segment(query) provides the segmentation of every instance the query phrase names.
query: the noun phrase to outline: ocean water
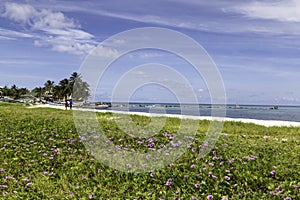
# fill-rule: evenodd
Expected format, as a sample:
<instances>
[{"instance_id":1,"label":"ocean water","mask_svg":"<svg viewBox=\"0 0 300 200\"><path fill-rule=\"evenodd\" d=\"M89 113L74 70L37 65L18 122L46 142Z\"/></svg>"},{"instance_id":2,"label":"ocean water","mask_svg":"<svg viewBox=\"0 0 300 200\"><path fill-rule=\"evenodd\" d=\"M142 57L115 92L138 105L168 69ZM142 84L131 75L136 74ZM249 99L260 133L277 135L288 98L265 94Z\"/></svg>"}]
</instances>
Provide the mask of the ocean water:
<instances>
[{"instance_id":1,"label":"ocean water","mask_svg":"<svg viewBox=\"0 0 300 200\"><path fill-rule=\"evenodd\" d=\"M225 117L234 118L256 119L263 120L272 120L287 121L300 122L300 106L278 106L277 110L273 105L226 105L225 107L226 113ZM217 112L222 109L221 106L201 105L190 105L168 104L157 104L137 103L123 104L119 103L117 104L112 104L112 107L108 108L111 110L123 111L138 112L155 113L178 114L196 116L211 116L212 110Z\"/></svg>"}]
</instances>

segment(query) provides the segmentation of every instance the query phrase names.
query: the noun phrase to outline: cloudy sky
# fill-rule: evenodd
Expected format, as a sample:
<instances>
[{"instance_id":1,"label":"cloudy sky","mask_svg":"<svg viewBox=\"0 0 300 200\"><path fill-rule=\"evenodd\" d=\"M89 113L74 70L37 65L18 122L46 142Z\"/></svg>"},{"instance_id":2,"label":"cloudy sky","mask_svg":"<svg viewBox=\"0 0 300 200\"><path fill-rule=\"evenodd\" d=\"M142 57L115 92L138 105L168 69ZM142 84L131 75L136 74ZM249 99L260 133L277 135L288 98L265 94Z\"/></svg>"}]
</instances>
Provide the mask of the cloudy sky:
<instances>
[{"instance_id":1,"label":"cloudy sky","mask_svg":"<svg viewBox=\"0 0 300 200\"><path fill-rule=\"evenodd\" d=\"M169 0L161 1L157 0L147 1L141 0L103 1L95 0L79 1L47 0L6 1L0 0L0 86L15 84L20 87L32 88L43 85L46 80L50 79L56 82L70 75L74 71L78 71L85 58L99 43L120 32L136 28L149 27L160 27L178 31L190 37L202 45L215 63L223 79L228 103L249 104L279 104L300 105L300 1L294 0L272 0L258 1L242 0L238 1L220 0L201 1L195 0ZM110 80L116 79L128 70L144 63L161 63L175 68L190 81L200 102L209 103L209 94L202 80L194 76L187 63L168 53L157 50L141 50L122 57L112 65L111 72L102 84L99 96L104 100L110 100L112 87L116 82ZM133 95L132 100L142 100L173 101L175 97L169 91L158 86L146 86L141 88ZM118 56L118 52L113 45L100 48L101 56L114 58ZM134 71L138 77L142 71Z\"/></svg>"}]
</instances>

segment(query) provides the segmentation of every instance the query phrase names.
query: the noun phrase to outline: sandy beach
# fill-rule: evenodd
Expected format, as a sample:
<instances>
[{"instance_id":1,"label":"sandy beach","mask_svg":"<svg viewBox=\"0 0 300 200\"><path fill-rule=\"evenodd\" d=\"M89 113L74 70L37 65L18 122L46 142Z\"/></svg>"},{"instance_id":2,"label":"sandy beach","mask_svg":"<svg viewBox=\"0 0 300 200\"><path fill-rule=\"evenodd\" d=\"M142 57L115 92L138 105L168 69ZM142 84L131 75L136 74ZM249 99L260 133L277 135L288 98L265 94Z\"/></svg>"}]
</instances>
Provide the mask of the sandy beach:
<instances>
[{"instance_id":1,"label":"sandy beach","mask_svg":"<svg viewBox=\"0 0 300 200\"><path fill-rule=\"evenodd\" d=\"M231 121L248 123L252 123L268 127L275 126L285 126L300 127L300 122L283 121L273 120L259 120L255 119L235 118L230 118L224 117L226 118L221 118L206 116L191 116L187 115L167 114L156 114L152 113L136 112L128 112L112 110L105 110L107 109L99 110L91 109L73 108L73 110L91 111L98 112L108 112L122 114L132 114L144 116L159 117L161 116L179 118L183 119L204 120L210 120ZM28 107L29 108L51 108L60 109L64 110L66 108L62 105L57 105L43 104L39 104L41 105L36 105Z\"/></svg>"}]
</instances>

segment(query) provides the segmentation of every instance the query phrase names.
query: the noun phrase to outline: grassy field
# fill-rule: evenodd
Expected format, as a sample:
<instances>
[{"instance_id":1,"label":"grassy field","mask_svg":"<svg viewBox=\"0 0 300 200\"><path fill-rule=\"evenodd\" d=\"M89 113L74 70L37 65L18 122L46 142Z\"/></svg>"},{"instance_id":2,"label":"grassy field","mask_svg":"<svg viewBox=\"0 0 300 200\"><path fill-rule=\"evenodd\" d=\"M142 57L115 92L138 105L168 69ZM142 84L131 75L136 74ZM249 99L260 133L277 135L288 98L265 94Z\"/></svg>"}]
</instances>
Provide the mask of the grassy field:
<instances>
[{"instance_id":1,"label":"grassy field","mask_svg":"<svg viewBox=\"0 0 300 200\"><path fill-rule=\"evenodd\" d=\"M300 199L300 128L282 127L265 127L252 124L233 122L226 122L221 135L214 149L204 158L200 160L197 153L202 147L205 134L209 125L209 121L199 121L199 128L193 144L180 158L163 169L141 174L121 172L106 166L95 159L85 148L77 134L71 111L42 108L29 109L22 105L14 104L0 103L0 199L214 199L286 199ZM161 131L150 138L133 138L118 128L111 113L98 113L98 119L108 138L121 148L129 151L133 149L148 152L150 146L152 151L170 142L175 138L178 127L179 119L169 118ZM140 116L131 116L137 124L144 125L149 124L149 118ZM123 115L117 116L122 120Z\"/></svg>"}]
</instances>

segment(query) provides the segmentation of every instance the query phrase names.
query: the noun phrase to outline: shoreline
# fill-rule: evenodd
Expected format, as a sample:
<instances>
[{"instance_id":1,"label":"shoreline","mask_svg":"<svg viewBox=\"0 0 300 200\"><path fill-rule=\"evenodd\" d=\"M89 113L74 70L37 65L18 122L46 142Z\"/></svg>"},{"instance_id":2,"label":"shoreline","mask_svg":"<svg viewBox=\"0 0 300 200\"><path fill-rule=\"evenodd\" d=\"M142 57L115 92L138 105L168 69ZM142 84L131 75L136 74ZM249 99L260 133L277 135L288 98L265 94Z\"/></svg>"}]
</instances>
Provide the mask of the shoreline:
<instances>
[{"instance_id":1,"label":"shoreline","mask_svg":"<svg viewBox=\"0 0 300 200\"><path fill-rule=\"evenodd\" d=\"M213 120L224 121L224 122L228 121L237 122L248 123L252 123L268 127L276 126L281 127L285 126L290 127L300 127L300 122L285 121L273 120L261 120L255 119L239 118L235 118L223 117L225 118L206 116L192 116L188 115L168 114L144 113L145 112L130 112L111 110L104 109L102 110L98 110L86 108L79 109L73 106L73 110L89 111L98 112L108 112L120 114L127 114L134 115L158 117L170 117L183 119L202 120L209 120L209 121ZM45 104L41 104L39 105L35 105L27 107L30 108L50 108L66 110L64 106L56 105Z\"/></svg>"}]
</instances>

